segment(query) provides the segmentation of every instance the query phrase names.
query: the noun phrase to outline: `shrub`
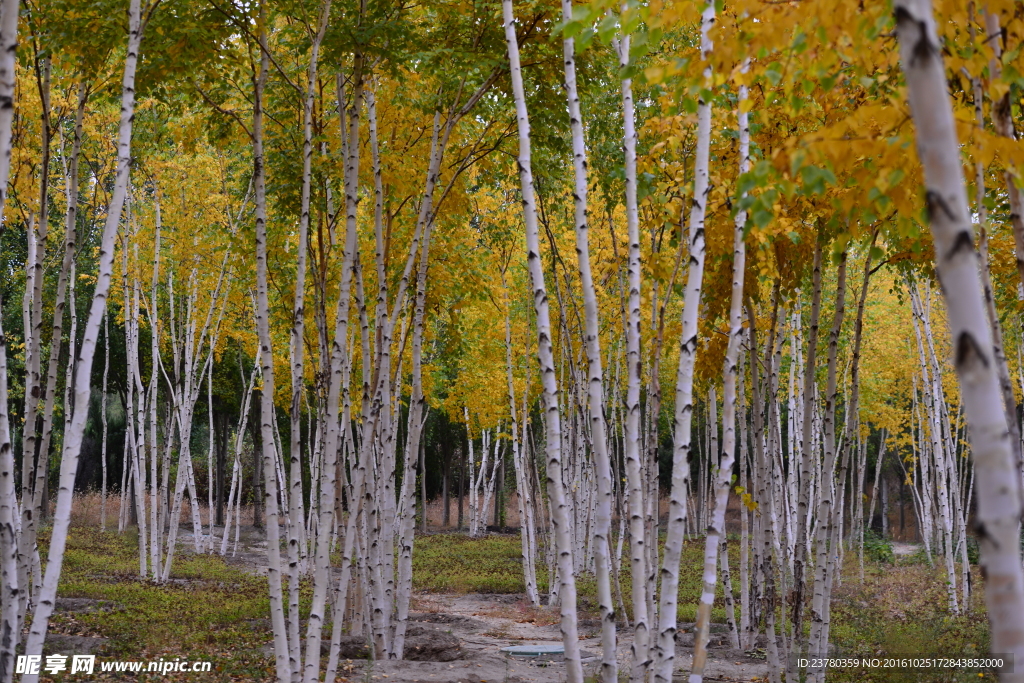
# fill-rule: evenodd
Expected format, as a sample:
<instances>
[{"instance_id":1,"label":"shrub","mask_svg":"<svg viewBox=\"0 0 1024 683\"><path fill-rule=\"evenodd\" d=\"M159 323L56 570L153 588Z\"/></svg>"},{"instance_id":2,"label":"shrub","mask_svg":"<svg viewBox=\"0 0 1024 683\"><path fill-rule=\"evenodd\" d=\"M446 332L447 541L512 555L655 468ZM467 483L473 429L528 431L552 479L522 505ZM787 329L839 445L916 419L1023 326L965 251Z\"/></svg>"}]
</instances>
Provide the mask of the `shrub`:
<instances>
[{"instance_id":1,"label":"shrub","mask_svg":"<svg viewBox=\"0 0 1024 683\"><path fill-rule=\"evenodd\" d=\"M892 543L888 540L881 537L873 530L869 528L866 530L864 538L864 548L865 556L871 560L876 562L892 564L895 559Z\"/></svg>"}]
</instances>

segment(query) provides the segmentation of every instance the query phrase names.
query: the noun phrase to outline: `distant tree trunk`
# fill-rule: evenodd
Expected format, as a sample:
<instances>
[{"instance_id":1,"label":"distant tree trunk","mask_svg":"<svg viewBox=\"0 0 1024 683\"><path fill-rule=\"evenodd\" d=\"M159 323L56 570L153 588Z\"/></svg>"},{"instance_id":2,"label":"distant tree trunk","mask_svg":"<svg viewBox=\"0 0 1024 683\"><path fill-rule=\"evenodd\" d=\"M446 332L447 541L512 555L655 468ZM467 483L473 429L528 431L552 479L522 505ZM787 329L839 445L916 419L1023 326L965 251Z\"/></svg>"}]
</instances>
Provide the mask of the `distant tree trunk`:
<instances>
[{"instance_id":1,"label":"distant tree trunk","mask_svg":"<svg viewBox=\"0 0 1024 683\"><path fill-rule=\"evenodd\" d=\"M450 525L450 496L449 485L450 473L451 449L446 439L442 445L442 449L444 456L442 478L442 500L443 504L442 521L442 526L447 529Z\"/></svg>"},{"instance_id":2,"label":"distant tree trunk","mask_svg":"<svg viewBox=\"0 0 1024 683\"><path fill-rule=\"evenodd\" d=\"M502 282L505 299L505 327L506 373L511 426L513 466L516 479L516 486L521 539L522 565L527 598L534 607L540 606L540 601L536 583L536 570L535 566L536 546L534 535L531 479L532 469L527 467L527 456L526 425L529 418L525 411L525 391L523 413L517 412L513 371L513 361L509 291L504 273L502 273ZM520 417L522 417L522 439L519 435Z\"/></svg>"},{"instance_id":3,"label":"distant tree trunk","mask_svg":"<svg viewBox=\"0 0 1024 683\"><path fill-rule=\"evenodd\" d=\"M227 517L224 526L220 554L225 556L227 548L232 518L232 501L234 501L234 510L236 530L236 550L240 524L240 509L241 491L243 482L240 458L244 440L255 382L259 366L258 358L251 374L244 397L235 438L231 489L228 499ZM211 523L211 547L213 539L213 531ZM246 382L243 372L242 377L243 384Z\"/></svg>"},{"instance_id":4,"label":"distant tree trunk","mask_svg":"<svg viewBox=\"0 0 1024 683\"><path fill-rule=\"evenodd\" d=\"M493 523L495 527L500 528L504 526L505 518L505 475L506 457L503 452L500 462L497 466L499 467L497 481L497 492L495 502Z\"/></svg>"},{"instance_id":5,"label":"distant tree trunk","mask_svg":"<svg viewBox=\"0 0 1024 683\"><path fill-rule=\"evenodd\" d=\"M889 482L888 478L883 476L881 480L881 503L882 525L881 533L883 538L889 538Z\"/></svg>"},{"instance_id":6,"label":"distant tree trunk","mask_svg":"<svg viewBox=\"0 0 1024 683\"><path fill-rule=\"evenodd\" d=\"M918 155L924 171L929 222L935 244L936 273L942 285L954 352L954 364L958 375L975 465L978 504L976 522L986 580L985 594L992 634L991 652L1009 653L1019 660L1024 656L1024 578L1018 537L1021 502L1019 470L1013 456L999 382L992 355L993 343L985 311L953 111L949 99L944 66L930 0L896 0L895 11L902 66L906 79L910 107L916 130ZM1024 681L1024 671L1000 675L1000 680L1013 683Z\"/></svg>"},{"instance_id":7,"label":"distant tree trunk","mask_svg":"<svg viewBox=\"0 0 1024 683\"><path fill-rule=\"evenodd\" d=\"M107 394L109 363L109 348L110 340L109 336L108 311L104 312L104 365L101 394L101 465L102 469L101 490L101 510L100 521L101 531L106 531L107 476L107 450L108 430L107 407Z\"/></svg>"},{"instance_id":8,"label":"distant tree trunk","mask_svg":"<svg viewBox=\"0 0 1024 683\"><path fill-rule=\"evenodd\" d=\"M226 458L226 448L228 439L226 414L218 415L219 429L215 427L217 444L215 481L216 487L215 497L216 511L216 522L219 526L224 524L224 501Z\"/></svg>"},{"instance_id":9,"label":"distant tree trunk","mask_svg":"<svg viewBox=\"0 0 1024 683\"><path fill-rule=\"evenodd\" d=\"M421 529L423 533L427 533L427 493L426 456L426 438L420 443L419 462L419 467L421 502Z\"/></svg>"},{"instance_id":10,"label":"distant tree trunk","mask_svg":"<svg viewBox=\"0 0 1024 683\"><path fill-rule=\"evenodd\" d=\"M466 490L467 463L469 438L468 433L464 435L463 446L459 450L458 487L458 505L457 528L460 532L463 528L463 501Z\"/></svg>"},{"instance_id":11,"label":"distant tree trunk","mask_svg":"<svg viewBox=\"0 0 1024 683\"><path fill-rule=\"evenodd\" d=\"M899 516L900 520L899 522L900 540L905 540L905 478L900 478L899 497L898 496L899 503Z\"/></svg>"},{"instance_id":12,"label":"distant tree trunk","mask_svg":"<svg viewBox=\"0 0 1024 683\"><path fill-rule=\"evenodd\" d=\"M260 403L253 401L251 410L256 413L249 421L251 438L253 445L253 473L252 486L253 508L253 524L254 528L263 530L264 526L263 520L262 473L262 442L259 424L258 414Z\"/></svg>"},{"instance_id":13,"label":"distant tree trunk","mask_svg":"<svg viewBox=\"0 0 1024 683\"><path fill-rule=\"evenodd\" d=\"M879 447L876 459L876 463L873 489L869 505L868 519L870 524L874 519L875 504L879 497L879 489L881 484L882 490L882 534L884 539L887 525L885 518L888 502L885 492L884 481L881 477L883 466L884 457L886 453L886 431L884 427L880 433L879 442ZM863 542L861 552L863 553Z\"/></svg>"}]
</instances>

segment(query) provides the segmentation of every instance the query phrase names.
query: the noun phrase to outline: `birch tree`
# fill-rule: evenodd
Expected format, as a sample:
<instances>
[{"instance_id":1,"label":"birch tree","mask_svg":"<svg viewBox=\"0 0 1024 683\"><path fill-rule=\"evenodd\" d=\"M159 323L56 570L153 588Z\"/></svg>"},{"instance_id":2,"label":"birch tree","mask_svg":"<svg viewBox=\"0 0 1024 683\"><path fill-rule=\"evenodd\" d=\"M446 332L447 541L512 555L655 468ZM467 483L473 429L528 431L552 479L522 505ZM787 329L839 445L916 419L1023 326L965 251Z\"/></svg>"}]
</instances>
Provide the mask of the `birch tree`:
<instances>
[{"instance_id":1,"label":"birch tree","mask_svg":"<svg viewBox=\"0 0 1024 683\"><path fill-rule=\"evenodd\" d=\"M941 54L930 0L900 0L894 4L901 59L916 133L917 150L924 172L929 225L935 242L936 270L943 289L954 352L954 361L962 393L977 476L978 506L977 515L982 559L987 575L986 601L992 631L992 651L1024 655L1024 575L1017 540L1021 485L1014 466L998 380L993 360L991 333L985 315L965 185ZM1024 680L1024 673L1001 675L1006 682Z\"/></svg>"},{"instance_id":2,"label":"birch tree","mask_svg":"<svg viewBox=\"0 0 1024 683\"><path fill-rule=\"evenodd\" d=\"M569 534L565 495L562 481L561 424L557 382L555 372L548 299L540 255L530 147L530 128L525 97L512 0L502 0L503 20L515 102L519 142L518 161L528 255L527 259L531 278L538 337L538 356L544 393L547 469L546 475L554 539L558 555L559 599L561 607L560 627L564 646L568 683L582 683L583 677L579 651L576 612L576 586L572 558L572 542Z\"/></svg>"},{"instance_id":3,"label":"birch tree","mask_svg":"<svg viewBox=\"0 0 1024 683\"><path fill-rule=\"evenodd\" d=\"M15 651L20 631L19 609L20 593L25 591L25 583L19 582L18 565L18 540L17 527L18 503L16 497L15 466L11 441L8 393L7 341L0 320L0 576L3 586L0 596L0 683L7 683L13 679ZM19 1L5 0L0 6L0 219L2 221L8 195L12 142L12 125L16 79L16 56Z\"/></svg>"},{"instance_id":4,"label":"birch tree","mask_svg":"<svg viewBox=\"0 0 1024 683\"><path fill-rule=\"evenodd\" d=\"M141 7L141 0L131 0L129 7L129 37L123 79L119 130L117 175L107 212L102 238L98 276L77 362L74 389L76 406L62 448L60 483L45 575L25 649L27 655L40 655L53 608L67 540L74 484L89 403L92 364L100 324L104 315L112 272L115 240L127 189L131 157L132 124L134 116L135 75L144 23L156 8L155 3ZM38 680L38 674L26 674L23 680L32 683Z\"/></svg>"},{"instance_id":5,"label":"birch tree","mask_svg":"<svg viewBox=\"0 0 1024 683\"><path fill-rule=\"evenodd\" d=\"M725 360L723 383L723 441L717 469L715 507L705 544L702 594L698 606L693 659L690 683L700 683L703 679L703 672L707 655L711 610L715 594L719 545L726 533L725 518L732 478L736 448L736 410L740 349L743 337L743 307L746 252L744 237L746 213L740 210L735 219L733 245L732 285L729 314L730 331ZM749 137L748 114L741 109L747 97L746 85L741 85L738 101L740 105L738 117L740 150L740 162L739 171L741 175L749 170ZM725 581L726 590L731 592L731 585ZM722 561L727 563L727 555L723 553Z\"/></svg>"},{"instance_id":6,"label":"birch tree","mask_svg":"<svg viewBox=\"0 0 1024 683\"><path fill-rule=\"evenodd\" d=\"M693 409L693 379L698 340L698 323L703 281L706 240L704 227L709 189L708 179L711 131L711 103L702 98L698 102L697 148L695 156L693 197L689 217L689 264L683 307L680 358L676 377L672 475L669 515L661 577L660 617L655 675L657 681L671 681L675 656L679 571L683 537L686 527L688 477L690 468ZM706 57L714 47L709 34L715 22L715 6L709 1L703 10L701 25L701 54ZM704 73L705 82L711 77L710 67Z\"/></svg>"}]
</instances>

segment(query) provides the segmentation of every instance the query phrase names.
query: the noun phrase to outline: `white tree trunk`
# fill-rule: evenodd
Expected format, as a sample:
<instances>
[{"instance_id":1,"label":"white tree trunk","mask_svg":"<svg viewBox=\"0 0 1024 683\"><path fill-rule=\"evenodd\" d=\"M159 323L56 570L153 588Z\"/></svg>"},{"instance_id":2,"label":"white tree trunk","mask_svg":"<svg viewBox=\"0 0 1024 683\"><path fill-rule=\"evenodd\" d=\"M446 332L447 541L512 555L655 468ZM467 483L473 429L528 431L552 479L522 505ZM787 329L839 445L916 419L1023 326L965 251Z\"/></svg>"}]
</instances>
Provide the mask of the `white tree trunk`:
<instances>
[{"instance_id":1,"label":"white tree trunk","mask_svg":"<svg viewBox=\"0 0 1024 683\"><path fill-rule=\"evenodd\" d=\"M1013 457L992 350L991 330L987 324L954 120L930 0L896 0L895 10L901 57L916 134L918 154L925 172L926 200L936 256L936 272L942 284L954 352L954 362L959 379L977 474L977 528L986 575L986 600L992 635L991 651L1024 657L1024 577L1018 540L1021 503L1019 475ZM1001 680L1011 682L1024 681L1024 672L1001 675Z\"/></svg>"},{"instance_id":2,"label":"white tree trunk","mask_svg":"<svg viewBox=\"0 0 1024 683\"><path fill-rule=\"evenodd\" d=\"M723 392L723 428L722 449L717 470L716 496L714 512L706 539L702 593L698 606L693 662L689 683L701 683L707 655L711 610L715 594L717 561L720 541L724 552L725 519L736 449L736 393L739 371L739 355L744 333L743 324L743 299L745 264L744 230L746 215L742 211L737 214L734 226L732 284L729 316L730 330L724 365ZM747 116L742 110L739 116L740 136L740 175L749 170L749 132ZM723 570L727 572L728 556L722 556ZM742 104L746 94L744 87L739 98ZM729 582L723 582L723 586L731 593ZM735 625L732 621L734 641L736 638ZM731 594L726 599L731 609ZM717 426L712 422L712 429L717 433Z\"/></svg>"},{"instance_id":3,"label":"white tree trunk","mask_svg":"<svg viewBox=\"0 0 1024 683\"><path fill-rule=\"evenodd\" d=\"M602 654L601 677L605 683L616 683L618 676L615 613L610 584L610 540L612 492L612 475L607 443L608 429L604 418L605 403L599 331L600 327L598 304L591 271L587 209L588 187L585 140L576 79L574 39L563 40L565 82L572 140L574 179L574 218L577 259L584 304L586 351L588 363L588 397L590 433L597 481L596 519L593 532L595 569L602 630ZM567 21L573 16L571 0L562 0L563 19Z\"/></svg>"},{"instance_id":4,"label":"white tree trunk","mask_svg":"<svg viewBox=\"0 0 1024 683\"><path fill-rule=\"evenodd\" d=\"M817 504L815 548L816 552L814 581L810 616L811 620L809 655L817 660L818 655L827 656L827 643L822 643L826 606L825 602L829 597L826 590L827 572L830 560L829 555L838 553L838 549L829 543L834 525L833 506L842 511L842 505L837 503L834 492L835 465L838 454L836 440L837 367L839 339L845 314L846 279L847 269L847 252L843 251L838 268L835 310L828 346L827 379L823 421L824 425L824 464ZM811 667L816 680L823 680L825 670L820 667Z\"/></svg>"},{"instance_id":5,"label":"white tree trunk","mask_svg":"<svg viewBox=\"0 0 1024 683\"><path fill-rule=\"evenodd\" d=\"M697 351L698 317L702 292L706 243L704 225L709 189L709 166L711 123L711 103L701 100L698 104L698 123L694 173L694 192L689 219L689 264L684 300L680 346L680 359L676 378L672 478L669 513L661 577L661 593L654 679L660 683L671 683L675 654L675 637L677 625L679 570L683 538L686 529L687 507L686 499L690 466L693 408L693 378ZM706 55L712 48L709 33L715 19L714 3L708 2L702 14L701 37L701 52ZM711 76L706 70L705 80Z\"/></svg>"},{"instance_id":6,"label":"white tree trunk","mask_svg":"<svg viewBox=\"0 0 1024 683\"><path fill-rule=\"evenodd\" d=\"M279 515L278 508L279 478L277 474L277 447L274 431L275 422L273 356L270 331L267 271L265 161L263 145L263 97L269 69L266 5L261 1L258 28L261 54L255 90L253 124L254 181L256 196L257 311L257 327L262 364L263 386L261 392L261 435L263 458L265 520L268 546L268 577L271 620L274 636L275 665L278 683L288 683L298 663L291 661L282 600Z\"/></svg>"},{"instance_id":7,"label":"white tree trunk","mask_svg":"<svg viewBox=\"0 0 1024 683\"><path fill-rule=\"evenodd\" d=\"M533 287L534 306L537 318L538 356L544 392L547 464L546 473L554 540L558 555L561 614L560 626L564 647L568 683L582 683L583 678L578 639L576 607L576 588L564 486L562 480L561 427L558 389L555 372L549 309L539 246L536 202L532 174L530 132L514 18L512 0L502 0L505 38L509 57L519 136L518 160L528 255L527 259Z\"/></svg>"},{"instance_id":8,"label":"white tree trunk","mask_svg":"<svg viewBox=\"0 0 1024 683\"><path fill-rule=\"evenodd\" d=\"M628 494L634 628L631 681L638 683L645 680L650 663L650 637L648 579L648 536L645 524L645 491L640 442L640 389L642 368L640 324L640 252L637 202L636 195L636 141L635 118L631 78L621 80L621 94L623 110L625 165L625 195L628 241L627 277L628 289L627 318L625 322L627 381L624 451ZM626 34L616 43L620 69L628 66L630 38Z\"/></svg>"},{"instance_id":9,"label":"white tree trunk","mask_svg":"<svg viewBox=\"0 0 1024 683\"><path fill-rule=\"evenodd\" d=\"M118 142L117 174L108 209L102 237L97 281L76 368L75 387L75 410L63 446L59 491L42 591L34 615L25 650L27 655L40 655L54 605L70 521L72 496L89 403L91 371L99 327L104 314L112 271L115 241L127 188L131 155L130 150L134 104L135 73L141 39L141 0L131 0L129 8L129 38L124 72ZM39 674L26 674L22 681L36 683Z\"/></svg>"},{"instance_id":10,"label":"white tree trunk","mask_svg":"<svg viewBox=\"0 0 1024 683\"><path fill-rule=\"evenodd\" d=\"M25 583L19 580L17 523L18 508L8 406L6 337L0 328L0 576L3 580L0 595L0 683L9 683L13 678L15 649L20 637L19 614L20 595L26 592ZM16 80L16 56L19 0L4 0L0 6L0 219L2 221L7 197L12 145L12 126Z\"/></svg>"},{"instance_id":11,"label":"white tree trunk","mask_svg":"<svg viewBox=\"0 0 1024 683\"><path fill-rule=\"evenodd\" d=\"M327 403L328 424L324 443L325 463L321 475L320 528L328 528L335 505L339 444L350 442L348 395L346 389L343 416L340 425L336 417L339 412L343 383L347 383L345 358L347 353L353 267L357 254L356 212L358 203L359 131L364 83L362 55L357 55L355 61L353 98L349 110L342 115L342 129L348 124L347 139L357 142L346 147L344 179L345 191L345 230L340 289L335 318L334 339L332 343ZM337 665L342 623L352 565L355 561L352 555L357 533L357 523L363 515L361 502L368 466L369 448L358 448L360 462L353 465L353 484L341 558L342 572L334 598L332 635L326 680L333 680ZM318 680L321 655L320 647L327 593L331 578L329 567L329 539L325 533L318 538L314 563L314 592L307 629L304 680L308 683ZM339 88L339 112L344 107Z\"/></svg>"}]
</instances>

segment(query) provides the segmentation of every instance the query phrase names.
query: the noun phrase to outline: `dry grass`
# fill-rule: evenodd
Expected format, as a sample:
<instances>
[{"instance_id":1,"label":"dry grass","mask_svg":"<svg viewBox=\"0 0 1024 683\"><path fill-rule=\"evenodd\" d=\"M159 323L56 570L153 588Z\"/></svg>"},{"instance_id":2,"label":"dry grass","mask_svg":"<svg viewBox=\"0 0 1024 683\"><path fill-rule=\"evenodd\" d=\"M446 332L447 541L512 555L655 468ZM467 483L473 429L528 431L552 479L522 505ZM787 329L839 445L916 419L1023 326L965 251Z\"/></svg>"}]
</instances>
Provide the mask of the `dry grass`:
<instances>
[{"instance_id":1,"label":"dry grass","mask_svg":"<svg viewBox=\"0 0 1024 683\"><path fill-rule=\"evenodd\" d=\"M477 612L476 615L510 620L516 623L529 623L541 626L557 625L560 621L560 616L557 610L543 606L535 607L524 599L511 604L499 604L490 609Z\"/></svg>"},{"instance_id":2,"label":"dry grass","mask_svg":"<svg viewBox=\"0 0 1024 683\"><path fill-rule=\"evenodd\" d=\"M99 528L101 523L102 497L98 491L75 495L72 502L71 519L72 526L91 527ZM106 505L106 523L107 529L117 530L121 504L121 498L119 494L108 494ZM253 506L242 506L241 511L241 526L252 525L253 521ZM190 524L192 511L190 501L185 497L182 503L182 523ZM201 519L204 525L208 525L211 517L209 507L202 503L198 506ZM147 494L147 507L152 497ZM234 526L234 516L231 522Z\"/></svg>"},{"instance_id":3,"label":"dry grass","mask_svg":"<svg viewBox=\"0 0 1024 683\"><path fill-rule=\"evenodd\" d=\"M431 613L441 613L447 611L447 606L441 602L427 597L415 596L411 596L411 604L410 608L412 612Z\"/></svg>"},{"instance_id":4,"label":"dry grass","mask_svg":"<svg viewBox=\"0 0 1024 683\"><path fill-rule=\"evenodd\" d=\"M454 495L449 502L450 523L448 527L443 526L443 502L440 497L427 502L427 518L428 528L455 530L458 522L458 499ZM516 528L520 526L520 520L518 508L518 496L515 492L505 495L505 526ZM469 516L468 499L463 499L463 529L468 529ZM493 524L494 516L494 497L492 497L491 504L488 508L487 513L484 517L488 525Z\"/></svg>"}]
</instances>

